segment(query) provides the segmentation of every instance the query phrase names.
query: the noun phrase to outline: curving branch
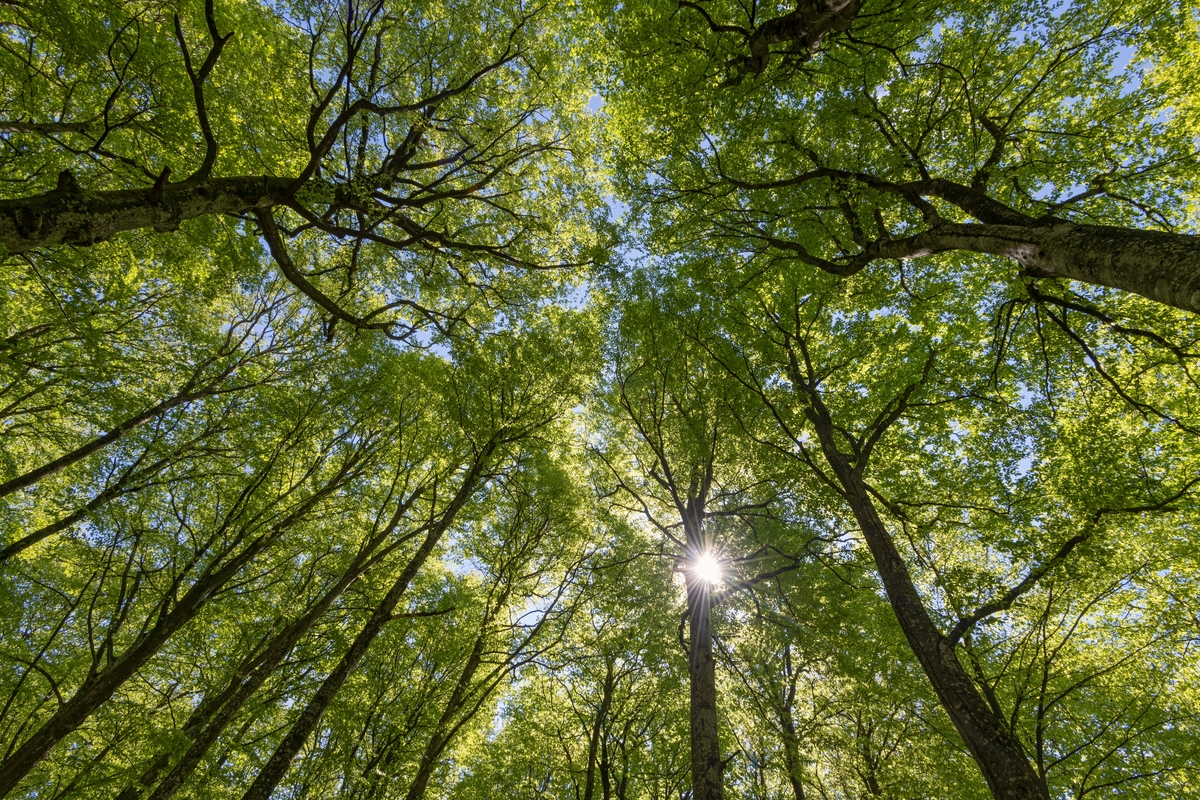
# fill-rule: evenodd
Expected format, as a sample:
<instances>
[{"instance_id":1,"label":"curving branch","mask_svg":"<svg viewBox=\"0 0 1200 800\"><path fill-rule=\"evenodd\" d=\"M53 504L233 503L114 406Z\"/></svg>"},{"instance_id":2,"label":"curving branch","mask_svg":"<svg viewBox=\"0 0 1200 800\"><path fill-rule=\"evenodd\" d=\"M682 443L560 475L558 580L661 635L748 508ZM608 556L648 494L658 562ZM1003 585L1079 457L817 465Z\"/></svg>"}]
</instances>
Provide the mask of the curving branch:
<instances>
[{"instance_id":1,"label":"curving branch","mask_svg":"<svg viewBox=\"0 0 1200 800\"><path fill-rule=\"evenodd\" d=\"M692 8L700 12L714 32L736 32L743 36L748 53L730 61L730 75L722 85L728 87L739 85L746 77L760 75L767 67L773 52L780 52L801 61L807 61L816 56L828 35L849 30L863 5L863 0L798 0L795 9L787 14L770 19L756 26L752 32L738 26L716 25L703 8L692 2L680 2L680 6ZM772 51L774 45L788 45L781 51Z\"/></svg>"},{"instance_id":2,"label":"curving branch","mask_svg":"<svg viewBox=\"0 0 1200 800\"><path fill-rule=\"evenodd\" d=\"M1137 514L1155 512L1172 511L1171 504L1182 498L1200 481L1199 477L1188 481L1176 492L1164 500L1144 505L1117 509L1102 508L1093 513L1081 532L1066 540L1054 555L1041 564L1032 568L1026 577L998 598L982 605L959 620L946 638L946 644L953 647L979 622L991 615L1007 610L1018 599L1030 590L1044 577L1063 563L1076 548L1093 537L1104 516L1119 514Z\"/></svg>"},{"instance_id":3,"label":"curving branch","mask_svg":"<svg viewBox=\"0 0 1200 800\"><path fill-rule=\"evenodd\" d=\"M225 45L233 35L232 31L222 36L218 32L214 14L213 0L205 0L205 17L212 44L208 54L197 73L193 66L178 13L174 17L175 33L183 56L185 68L192 85L197 117L206 146L205 156L201 165L189 178L208 178L215 163L218 151L218 144L213 133L208 116L204 93L204 84L215 65Z\"/></svg>"}]
</instances>

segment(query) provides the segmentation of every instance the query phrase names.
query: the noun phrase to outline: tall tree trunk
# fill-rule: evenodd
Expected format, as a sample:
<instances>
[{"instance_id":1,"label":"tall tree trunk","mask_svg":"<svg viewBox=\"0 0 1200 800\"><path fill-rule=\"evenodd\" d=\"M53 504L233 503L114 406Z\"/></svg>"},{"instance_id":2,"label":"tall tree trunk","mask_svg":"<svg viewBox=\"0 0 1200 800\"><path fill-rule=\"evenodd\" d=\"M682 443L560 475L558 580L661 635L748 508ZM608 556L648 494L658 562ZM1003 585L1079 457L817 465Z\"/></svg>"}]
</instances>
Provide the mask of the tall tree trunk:
<instances>
[{"instance_id":1,"label":"tall tree trunk","mask_svg":"<svg viewBox=\"0 0 1200 800\"><path fill-rule=\"evenodd\" d=\"M495 436L479 453L452 500L437 523L433 525L415 554L374 611L349 648L309 701L251 785L243 795L242 800L268 800L345 682L357 667L383 628L390 620L399 601L458 513L471 497L484 474L486 465L498 443Z\"/></svg>"},{"instance_id":2,"label":"tall tree trunk","mask_svg":"<svg viewBox=\"0 0 1200 800\"><path fill-rule=\"evenodd\" d=\"M785 767L795 800L805 800L805 793L801 779L802 767L799 750L800 741L793 716L794 712L795 698L799 676L794 667L792 656L792 644L786 643L784 648L783 675L787 682L781 701L777 707L777 711L781 728Z\"/></svg>"},{"instance_id":3,"label":"tall tree trunk","mask_svg":"<svg viewBox=\"0 0 1200 800\"><path fill-rule=\"evenodd\" d=\"M590 736L587 769L584 794L584 800L593 800L594 792L598 751L601 738L604 734L606 720L611 704L614 688L614 663L610 660L606 660L606 671L602 691L602 699L595 718Z\"/></svg>"},{"instance_id":4,"label":"tall tree trunk","mask_svg":"<svg viewBox=\"0 0 1200 800\"><path fill-rule=\"evenodd\" d=\"M795 800L805 800L805 791L800 777L801 771L801 766L799 754L799 744L794 722L789 714L782 715L780 719L783 731L784 760L790 786Z\"/></svg>"},{"instance_id":5,"label":"tall tree trunk","mask_svg":"<svg viewBox=\"0 0 1200 800\"><path fill-rule=\"evenodd\" d=\"M27 487L74 464L118 440L131 431L177 407L205 396L204 393L193 394L190 382L187 388L170 398L122 421L105 433L96 437L71 451L43 465L0 484L0 498ZM5 559L12 554L7 547L4 552Z\"/></svg>"},{"instance_id":6,"label":"tall tree trunk","mask_svg":"<svg viewBox=\"0 0 1200 800\"><path fill-rule=\"evenodd\" d=\"M458 727L452 724L466 698L472 682L481 662L488 634L486 624L477 637L467 661L462 670L450 697L447 702L419 762L414 778L405 796L405 800L422 800L434 771L441 756Z\"/></svg>"},{"instance_id":7,"label":"tall tree trunk","mask_svg":"<svg viewBox=\"0 0 1200 800\"><path fill-rule=\"evenodd\" d=\"M208 572L196 581L170 612L163 614L152 628L131 648L103 669L87 678L71 698L60 706L56 712L0 765L0 798L8 793L63 738L72 732L105 702L157 652L177 630L196 616L209 598L244 566L264 550L274 538L274 534L264 534L219 568Z\"/></svg>"},{"instance_id":8,"label":"tall tree trunk","mask_svg":"<svg viewBox=\"0 0 1200 800\"><path fill-rule=\"evenodd\" d=\"M992 711L959 661L954 648L935 626L927 611L908 570L869 495L858 468L852 468L836 444L834 426L826 408L810 406L808 416L815 427L824 454L842 488L844 496L856 519L875 562L889 601L904 634L945 709L978 764L993 795L999 800L1049 800L1048 790L1031 765L1019 740Z\"/></svg>"},{"instance_id":9,"label":"tall tree trunk","mask_svg":"<svg viewBox=\"0 0 1200 800\"><path fill-rule=\"evenodd\" d=\"M419 495L416 491L397 505L397 509L386 527L372 536L334 584L304 614L282 630L256 658L247 661L220 693L206 699L191 713L181 732L191 740L190 746L150 795L151 800L169 800L190 776L219 736L245 704L274 672L299 641L350 586L368 570L414 535L401 536L382 550L377 550L394 532ZM170 753L157 758L138 783L147 788L153 786L160 773L170 765ZM142 790L135 784L130 786L119 796L117 800L136 800Z\"/></svg>"},{"instance_id":10,"label":"tall tree trunk","mask_svg":"<svg viewBox=\"0 0 1200 800\"><path fill-rule=\"evenodd\" d=\"M44 526L0 549L0 565L16 555L57 533L72 526L117 497L138 489L138 481L146 481L157 475L177 458L177 454L169 454L144 467L138 468L141 459L130 466L112 483L76 511L54 522Z\"/></svg>"},{"instance_id":11,"label":"tall tree trunk","mask_svg":"<svg viewBox=\"0 0 1200 800\"><path fill-rule=\"evenodd\" d=\"M715 664L712 645L710 588L704 579L689 572L687 576L687 588L689 623L689 638L690 728L693 800L719 800L723 797L722 768L719 745L716 701Z\"/></svg>"},{"instance_id":12,"label":"tall tree trunk","mask_svg":"<svg viewBox=\"0 0 1200 800\"><path fill-rule=\"evenodd\" d=\"M332 478L270 530L245 545L239 553L221 563L211 563L180 599L169 608L164 604L156 621L132 646L102 669L91 674L71 697L32 735L21 744L0 766L0 797L6 795L60 741L76 729L163 647L170 637L198 614L208 600L255 558L263 552L284 532L299 521L323 499L339 487L357 460L349 458Z\"/></svg>"},{"instance_id":13,"label":"tall tree trunk","mask_svg":"<svg viewBox=\"0 0 1200 800\"><path fill-rule=\"evenodd\" d=\"M108 431L79 446L73 450L34 469L0 484L0 498L32 485L82 460L124 437L128 433L180 406L215 395L220 391L221 384L233 373L237 365L230 365L201 383L201 378L205 370L216 361L219 355L214 355L205 359L194 367L191 375L172 396L120 422ZM4 559L11 556L10 548L5 548L2 554ZM15 545L22 545L23 540Z\"/></svg>"}]
</instances>

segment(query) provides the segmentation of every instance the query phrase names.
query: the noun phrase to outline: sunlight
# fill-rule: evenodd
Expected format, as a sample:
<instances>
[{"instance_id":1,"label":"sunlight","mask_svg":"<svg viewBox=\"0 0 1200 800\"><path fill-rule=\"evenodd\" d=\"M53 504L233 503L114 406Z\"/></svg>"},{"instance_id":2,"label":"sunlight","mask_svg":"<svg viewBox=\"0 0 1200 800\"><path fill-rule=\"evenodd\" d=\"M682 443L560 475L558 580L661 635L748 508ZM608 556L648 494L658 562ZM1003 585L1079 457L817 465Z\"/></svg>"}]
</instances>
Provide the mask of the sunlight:
<instances>
[{"instance_id":1,"label":"sunlight","mask_svg":"<svg viewBox=\"0 0 1200 800\"><path fill-rule=\"evenodd\" d=\"M711 585L716 584L721 582L722 576L721 566L713 554L706 552L698 557L695 561L692 568L694 574L701 580Z\"/></svg>"}]
</instances>

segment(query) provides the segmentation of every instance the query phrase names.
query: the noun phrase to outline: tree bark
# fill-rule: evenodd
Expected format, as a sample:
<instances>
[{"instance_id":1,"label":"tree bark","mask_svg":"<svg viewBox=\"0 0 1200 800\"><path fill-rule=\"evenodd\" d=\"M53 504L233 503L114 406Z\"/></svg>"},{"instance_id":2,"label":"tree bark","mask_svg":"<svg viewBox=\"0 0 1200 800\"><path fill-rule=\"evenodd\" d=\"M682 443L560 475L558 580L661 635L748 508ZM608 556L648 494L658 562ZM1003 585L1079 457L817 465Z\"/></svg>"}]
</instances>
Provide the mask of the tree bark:
<instances>
[{"instance_id":1,"label":"tree bark","mask_svg":"<svg viewBox=\"0 0 1200 800\"><path fill-rule=\"evenodd\" d=\"M168 183L156 192L154 188L91 192L83 192L58 189L38 196L0 201L0 246L7 255L21 253L37 247L61 245L88 246L124 231L151 228L160 231L174 230L184 221L205 215L241 213L278 204L287 198L294 179L265 176L239 176Z\"/></svg>"},{"instance_id":2,"label":"tree bark","mask_svg":"<svg viewBox=\"0 0 1200 800\"><path fill-rule=\"evenodd\" d=\"M1111 226L1082 224L1059 220L1051 223L1016 225L994 224L942 224L908 238L885 241L866 250L870 257L863 265L879 258L910 258L957 250L1012 258L1032 276L1066 278L1088 284L1123 290L1175 308L1200 314L1200 238L1194 236Z\"/></svg>"},{"instance_id":3,"label":"tree bark","mask_svg":"<svg viewBox=\"0 0 1200 800\"><path fill-rule=\"evenodd\" d=\"M77 691L31 736L0 765L0 797L6 795L58 742L77 728L123 684L135 674L167 641L171 635L196 616L209 598L244 566L267 547L278 532L272 532L258 538L218 569L210 570L195 582L189 590L168 613L164 613L140 641L105 668L86 679Z\"/></svg>"},{"instance_id":4,"label":"tree bark","mask_svg":"<svg viewBox=\"0 0 1200 800\"><path fill-rule=\"evenodd\" d=\"M788 774L788 778L793 794L794 800L805 800L806 796L800 776L801 768L797 736L794 723L789 715L784 715L781 719L784 734L783 739L785 766Z\"/></svg>"},{"instance_id":5,"label":"tree bark","mask_svg":"<svg viewBox=\"0 0 1200 800\"><path fill-rule=\"evenodd\" d=\"M916 588L906 565L881 519L857 469L852 467L836 445L834 426L826 410L810 406L808 416L816 429L824 455L834 472L871 552L891 605L904 634L945 709L980 768L993 795L998 800L1049 800L1048 790L1031 765L1019 740L994 714L957 658L955 650L933 623Z\"/></svg>"},{"instance_id":6,"label":"tree bark","mask_svg":"<svg viewBox=\"0 0 1200 800\"><path fill-rule=\"evenodd\" d=\"M606 671L602 691L602 700L594 721L590 737L586 778L584 793L584 800L593 800L594 794L597 757L601 738L604 734L606 720L611 704L614 688L614 665L612 661L606 661Z\"/></svg>"},{"instance_id":7,"label":"tree bark","mask_svg":"<svg viewBox=\"0 0 1200 800\"><path fill-rule=\"evenodd\" d=\"M2 121L0 125L0 134L27 133L42 135L51 135L59 133L86 133L90 126L86 123L67 123L63 122L41 123L36 123L12 121Z\"/></svg>"},{"instance_id":8,"label":"tree bark","mask_svg":"<svg viewBox=\"0 0 1200 800\"><path fill-rule=\"evenodd\" d=\"M172 635L195 617L209 600L246 565L263 552L282 534L306 515L323 499L339 487L356 462L351 458L318 490L267 532L250 541L237 554L218 565L220 557L208 566L180 599L171 606L164 603L154 624L128 649L104 668L89 675L70 699L63 703L50 718L0 765L0 798L10 792L31 769L48 754L57 743L76 729L162 648ZM226 554L237 547L244 534L239 534L236 540L225 550Z\"/></svg>"},{"instance_id":9,"label":"tree bark","mask_svg":"<svg viewBox=\"0 0 1200 800\"><path fill-rule=\"evenodd\" d=\"M875 241L863 242L861 252L834 261L811 253L801 243L776 238L760 230L757 237L771 246L794 254L799 260L841 277L852 275L880 259L907 259L957 250L1012 258L1033 277L1061 277L1084 283L1118 289L1186 311L1200 314L1200 237L1152 230L1080 223L1053 217L1034 217L1010 207L977 189L938 178L896 184L867 174L820 167L781 181L755 183L729 178L733 185L748 190L774 190L829 179L852 181L901 198L926 217L929 227L911 236L893 238L885 233ZM980 222L964 224L943 221L926 198L941 198Z\"/></svg>"},{"instance_id":10,"label":"tree bark","mask_svg":"<svg viewBox=\"0 0 1200 800\"><path fill-rule=\"evenodd\" d=\"M205 369L216 360L217 356L213 356L200 363L195 369L191 377L170 397L120 422L116 426L65 454L43 465L0 484L0 498L30 486L94 454L150 421L162 416L180 406L216 395L220 390L220 385L237 368L237 364L229 366L198 387L198 382ZM0 553L0 561L12 556L11 546Z\"/></svg>"},{"instance_id":11,"label":"tree bark","mask_svg":"<svg viewBox=\"0 0 1200 800\"><path fill-rule=\"evenodd\" d=\"M439 759L458 727L451 724L463 704L475 674L481 664L487 637L486 624L477 637L467 661L445 706L419 762L415 776L405 796L405 800L422 800Z\"/></svg>"},{"instance_id":12,"label":"tree bark","mask_svg":"<svg viewBox=\"0 0 1200 800\"><path fill-rule=\"evenodd\" d=\"M719 800L723 797L722 762L720 755L716 701L715 666L712 643L710 594L709 587L703 579L689 572L687 576L687 589L689 620L689 639L690 729L693 800Z\"/></svg>"},{"instance_id":13,"label":"tree bark","mask_svg":"<svg viewBox=\"0 0 1200 800\"><path fill-rule=\"evenodd\" d=\"M809 56L815 55L824 39L829 33L847 30L862 6L861 0L800 0L792 13L771 19L759 25L748 41L751 53L749 70L755 74L761 73L766 66L769 58L769 47L773 44L789 43L807 52Z\"/></svg>"},{"instance_id":14,"label":"tree bark","mask_svg":"<svg viewBox=\"0 0 1200 800\"><path fill-rule=\"evenodd\" d=\"M150 800L169 800L192 773L233 718L269 677L300 640L348 588L369 569L411 537L412 533L399 538L380 551L375 552L395 531L406 512L411 508L417 497L415 492L402 502L384 530L373 535L336 582L304 614L282 630L258 657L248 661L219 694L202 702L189 717L181 732L193 742L150 795ZM158 758L139 781L143 787L152 787L159 774L170 765L170 753ZM131 784L117 800L136 800L142 790Z\"/></svg>"},{"instance_id":15,"label":"tree bark","mask_svg":"<svg viewBox=\"0 0 1200 800\"><path fill-rule=\"evenodd\" d=\"M801 778L801 761L799 751L799 738L793 718L797 676L794 670L791 655L791 643L785 645L784 658L784 676L788 681L788 685L778 709L779 720L782 733L785 767L795 800L805 800L805 792Z\"/></svg>"}]
</instances>

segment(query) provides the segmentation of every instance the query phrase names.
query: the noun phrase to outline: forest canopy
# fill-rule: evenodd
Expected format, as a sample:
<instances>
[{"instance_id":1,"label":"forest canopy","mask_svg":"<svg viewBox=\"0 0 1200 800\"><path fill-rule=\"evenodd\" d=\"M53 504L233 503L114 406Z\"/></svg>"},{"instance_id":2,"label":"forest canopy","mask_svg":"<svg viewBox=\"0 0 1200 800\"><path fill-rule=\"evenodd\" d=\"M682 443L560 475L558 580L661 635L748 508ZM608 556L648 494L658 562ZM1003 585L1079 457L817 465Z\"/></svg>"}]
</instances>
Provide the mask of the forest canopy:
<instances>
[{"instance_id":1,"label":"forest canopy","mask_svg":"<svg viewBox=\"0 0 1200 800\"><path fill-rule=\"evenodd\" d=\"M1135 0L576 0L543 6L520 0L9 0L0 9L0 798L320 798L635 800L1200 798L1200 94L1200 4Z\"/></svg>"}]
</instances>

